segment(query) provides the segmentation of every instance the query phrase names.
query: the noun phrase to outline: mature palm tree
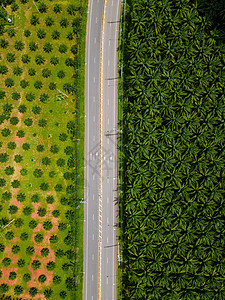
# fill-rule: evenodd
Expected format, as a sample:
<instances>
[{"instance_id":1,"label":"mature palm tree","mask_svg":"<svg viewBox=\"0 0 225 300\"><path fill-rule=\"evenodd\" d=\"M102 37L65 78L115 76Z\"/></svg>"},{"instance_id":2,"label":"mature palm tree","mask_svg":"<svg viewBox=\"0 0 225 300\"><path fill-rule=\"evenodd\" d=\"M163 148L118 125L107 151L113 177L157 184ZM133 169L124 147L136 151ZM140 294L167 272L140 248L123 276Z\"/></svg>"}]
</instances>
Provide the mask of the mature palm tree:
<instances>
[{"instance_id":1,"label":"mature palm tree","mask_svg":"<svg viewBox=\"0 0 225 300\"><path fill-rule=\"evenodd\" d=\"M146 26L146 24L148 21L147 12L145 11L134 11L134 13L132 17L132 21L134 22L134 26L133 27L135 31L135 33L136 35L141 34L141 33Z\"/></svg>"}]
</instances>

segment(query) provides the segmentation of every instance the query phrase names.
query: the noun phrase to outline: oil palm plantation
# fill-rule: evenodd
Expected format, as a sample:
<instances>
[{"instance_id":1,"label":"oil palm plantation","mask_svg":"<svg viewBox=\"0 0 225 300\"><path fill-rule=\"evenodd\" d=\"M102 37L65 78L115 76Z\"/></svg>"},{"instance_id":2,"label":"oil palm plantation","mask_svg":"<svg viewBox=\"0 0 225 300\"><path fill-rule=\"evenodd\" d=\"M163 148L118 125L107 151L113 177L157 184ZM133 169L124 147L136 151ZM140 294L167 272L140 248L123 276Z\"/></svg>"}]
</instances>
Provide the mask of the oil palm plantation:
<instances>
[{"instance_id":1,"label":"oil palm plantation","mask_svg":"<svg viewBox=\"0 0 225 300\"><path fill-rule=\"evenodd\" d=\"M140 1L128 0L126 27L124 92L126 100L124 104L123 156L124 162L124 187L121 222L123 231L122 245L124 252L123 269L123 299L223 299L225 289L222 283L224 279L224 264L222 257L225 233L223 229L225 216L224 191L224 176L223 165L225 161L224 140L224 117L225 113L224 98L224 56L223 37L218 35L220 22L212 22L197 3L188 0Z\"/></svg>"}]
</instances>

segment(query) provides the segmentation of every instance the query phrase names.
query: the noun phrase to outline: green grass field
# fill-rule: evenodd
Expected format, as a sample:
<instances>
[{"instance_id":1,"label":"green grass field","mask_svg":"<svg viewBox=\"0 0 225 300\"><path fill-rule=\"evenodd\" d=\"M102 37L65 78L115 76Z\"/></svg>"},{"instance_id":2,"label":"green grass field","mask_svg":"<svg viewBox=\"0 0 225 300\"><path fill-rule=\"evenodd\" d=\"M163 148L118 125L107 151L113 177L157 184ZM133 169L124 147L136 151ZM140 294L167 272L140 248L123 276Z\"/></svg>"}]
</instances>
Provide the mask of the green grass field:
<instances>
[{"instance_id":1,"label":"green grass field","mask_svg":"<svg viewBox=\"0 0 225 300\"><path fill-rule=\"evenodd\" d=\"M79 185L83 183L83 171L79 174L80 166L83 162L83 122L82 118L84 96L83 87L75 85L84 83L84 70L79 74L78 70L85 59L79 53L79 48L84 50L85 36L82 32L79 40L80 28L85 28L86 14L80 27L80 1L55 1L35 2L39 12L32 1L19 1L7 6L7 10L14 15L14 25L5 26L5 32L0 38L0 141L0 202L0 220L1 224L0 253L0 293L13 296L19 296L25 299L75 299L77 294L81 297L82 275L82 262L78 261L78 256L82 261L82 208L76 209L83 192L83 187L79 191L76 176L80 175ZM79 110L79 130L80 146L76 146L78 119ZM80 221L74 217L81 217ZM85 1L84 12L87 5Z\"/></svg>"}]
</instances>

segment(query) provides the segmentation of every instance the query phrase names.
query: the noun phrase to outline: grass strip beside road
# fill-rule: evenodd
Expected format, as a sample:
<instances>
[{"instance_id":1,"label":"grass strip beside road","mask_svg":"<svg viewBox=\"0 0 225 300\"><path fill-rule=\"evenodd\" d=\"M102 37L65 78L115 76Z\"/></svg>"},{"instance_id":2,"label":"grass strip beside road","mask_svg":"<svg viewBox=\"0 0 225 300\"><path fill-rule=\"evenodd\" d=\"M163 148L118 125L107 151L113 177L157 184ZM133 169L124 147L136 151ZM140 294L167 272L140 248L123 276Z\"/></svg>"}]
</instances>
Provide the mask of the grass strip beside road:
<instances>
[{"instance_id":1,"label":"grass strip beside road","mask_svg":"<svg viewBox=\"0 0 225 300\"><path fill-rule=\"evenodd\" d=\"M77 195L78 199L84 199L84 139L85 117L85 60L86 38L86 28L87 18L88 0L83 1L81 18L80 37L79 47L80 47L79 53L80 67L80 75L77 80L78 86L78 98L76 110L77 112L77 138L80 141L76 141L77 161L78 159L77 173L79 177L79 181L77 183ZM84 211L84 207L81 203L78 211L77 209L78 217L78 222L77 241L79 246L78 249L78 260L77 264L78 284L77 288L76 299L82 300L83 290L83 229Z\"/></svg>"}]
</instances>

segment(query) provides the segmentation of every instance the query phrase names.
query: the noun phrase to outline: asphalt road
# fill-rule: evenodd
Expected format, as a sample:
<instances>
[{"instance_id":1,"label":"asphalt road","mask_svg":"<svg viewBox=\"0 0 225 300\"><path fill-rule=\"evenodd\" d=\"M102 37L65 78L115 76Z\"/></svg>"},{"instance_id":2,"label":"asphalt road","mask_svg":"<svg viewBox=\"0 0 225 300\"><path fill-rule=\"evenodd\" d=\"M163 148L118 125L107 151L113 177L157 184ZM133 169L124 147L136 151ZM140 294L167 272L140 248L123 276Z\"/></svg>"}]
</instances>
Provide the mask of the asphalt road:
<instances>
[{"instance_id":1,"label":"asphalt road","mask_svg":"<svg viewBox=\"0 0 225 300\"><path fill-rule=\"evenodd\" d=\"M117 233L117 229L115 226L117 222L116 202L115 202L117 195L117 145L117 111L118 95L117 91L118 67L118 39L121 1L117 0L107 0L104 27L104 41L103 64L103 147L103 192L102 235L102 300L112 300L116 299L117 266L117 241L116 237Z\"/></svg>"},{"instance_id":2,"label":"asphalt road","mask_svg":"<svg viewBox=\"0 0 225 300\"><path fill-rule=\"evenodd\" d=\"M98 158L99 150L99 87L100 65L100 48L101 30L103 6L103 0L89 0L87 31L86 48L86 60L85 83L85 173L85 191L84 200L88 202L84 206L84 260L83 293L83 299L88 300L96 300L98 296L98 220L99 176L99 162Z\"/></svg>"},{"instance_id":3,"label":"asphalt road","mask_svg":"<svg viewBox=\"0 0 225 300\"><path fill-rule=\"evenodd\" d=\"M84 206L85 210L84 221L84 263L83 300L112 300L116 299L117 249L116 242L116 208L115 204L116 190L116 138L117 116L117 59L118 33L120 6L120 0L105 0L105 13L103 18L103 0L90 0L88 12L86 58L85 99L85 189ZM99 251L99 179L102 180L102 246ZM103 109L102 120L100 120L99 107L101 100L103 104ZM102 121L103 128L102 129L101 142L99 145L100 135L99 126ZM102 177L99 178L99 160L102 164ZM103 50L101 59L101 44ZM102 86L102 93L100 93L100 86ZM102 66L102 70L100 75L100 66ZM100 160L99 153L103 155ZM101 152L98 146L101 145ZM102 288L98 291L99 286ZM99 259L101 253L101 261Z\"/></svg>"}]
</instances>

